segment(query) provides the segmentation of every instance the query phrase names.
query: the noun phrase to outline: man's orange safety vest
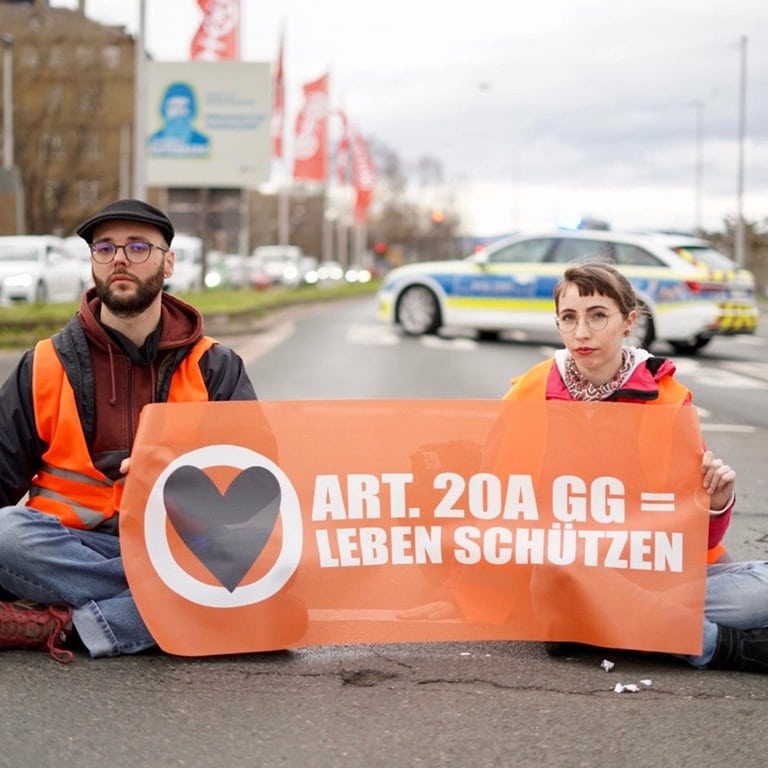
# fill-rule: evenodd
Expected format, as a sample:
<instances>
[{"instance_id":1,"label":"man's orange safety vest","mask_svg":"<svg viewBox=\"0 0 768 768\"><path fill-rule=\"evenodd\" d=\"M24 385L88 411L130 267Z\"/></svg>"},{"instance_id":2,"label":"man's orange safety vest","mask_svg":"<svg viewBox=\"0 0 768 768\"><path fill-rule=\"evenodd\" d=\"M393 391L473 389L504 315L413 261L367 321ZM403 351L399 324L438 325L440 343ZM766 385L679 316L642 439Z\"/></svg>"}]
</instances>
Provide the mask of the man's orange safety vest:
<instances>
[{"instance_id":1,"label":"man's orange safety vest","mask_svg":"<svg viewBox=\"0 0 768 768\"><path fill-rule=\"evenodd\" d=\"M68 527L83 529L96 528L117 512L124 482L113 481L95 468L88 449L77 409L74 391L50 338L36 343L33 360L32 391L36 427L39 436L48 446L42 457L43 464L32 480L27 505L42 512L55 515ZM167 402L206 401L208 393L198 362L215 341L209 337L202 337L173 372Z\"/></svg>"}]
</instances>

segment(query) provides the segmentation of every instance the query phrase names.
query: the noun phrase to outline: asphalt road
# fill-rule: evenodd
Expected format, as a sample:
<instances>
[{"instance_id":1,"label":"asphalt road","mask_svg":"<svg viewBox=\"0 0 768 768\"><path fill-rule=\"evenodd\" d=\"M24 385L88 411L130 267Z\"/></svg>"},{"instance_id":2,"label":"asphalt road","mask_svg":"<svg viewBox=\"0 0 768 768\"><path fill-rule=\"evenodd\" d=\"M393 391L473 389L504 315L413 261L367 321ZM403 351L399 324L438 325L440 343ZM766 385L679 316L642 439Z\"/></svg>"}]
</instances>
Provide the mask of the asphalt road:
<instances>
[{"instance_id":1,"label":"asphalt road","mask_svg":"<svg viewBox=\"0 0 768 768\"><path fill-rule=\"evenodd\" d=\"M718 671L698 672L669 657L611 652L554 660L546 657L538 643L496 642L342 646L233 657L186 659L157 653L93 661L82 655L66 667L37 652L7 651L1 654L0 766L217 766L301 766L345 768L355 766L536 766L572 768L598 766L750 767L763 765L768 747L768 676ZM509 377L547 353L547 347L527 342L476 343L462 335L425 342L400 338L371 320L369 303L362 301L278 317L260 336L227 339L242 352L262 398L345 397L498 397ZM695 384L706 440L739 471L739 507L728 536L729 546L739 558L765 557L768 549L765 458L768 377L761 375L768 357L768 343L763 336L752 343L720 342L699 359L682 365L682 375ZM638 693L615 693L618 682L639 684ZM606 655L616 664L610 673L600 666ZM13 360L0 354L2 375Z\"/></svg>"}]
</instances>

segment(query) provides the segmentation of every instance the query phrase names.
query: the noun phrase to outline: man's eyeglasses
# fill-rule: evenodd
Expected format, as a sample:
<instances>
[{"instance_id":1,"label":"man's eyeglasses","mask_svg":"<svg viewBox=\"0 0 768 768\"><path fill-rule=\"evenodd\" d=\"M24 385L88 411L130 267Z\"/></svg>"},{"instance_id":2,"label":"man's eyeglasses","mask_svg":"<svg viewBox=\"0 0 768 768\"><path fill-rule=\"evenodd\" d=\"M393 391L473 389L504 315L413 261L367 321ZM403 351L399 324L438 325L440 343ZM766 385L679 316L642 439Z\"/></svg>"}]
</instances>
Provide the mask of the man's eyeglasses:
<instances>
[{"instance_id":1,"label":"man's eyeglasses","mask_svg":"<svg viewBox=\"0 0 768 768\"><path fill-rule=\"evenodd\" d=\"M622 314L619 312L608 313L603 310L593 310L585 314L584 319L588 327L592 331L599 331L605 329L611 316L617 314ZM560 331L567 333L575 331L580 321L579 317L576 313L566 312L555 317L556 324Z\"/></svg>"},{"instance_id":2,"label":"man's eyeglasses","mask_svg":"<svg viewBox=\"0 0 768 768\"><path fill-rule=\"evenodd\" d=\"M114 243L109 241L101 241L89 245L91 255L94 261L101 264L107 264L113 261L119 249L122 249L128 261L135 264L139 264L147 261L154 247L166 254L169 249L158 245L142 241L134 241L120 245Z\"/></svg>"}]
</instances>

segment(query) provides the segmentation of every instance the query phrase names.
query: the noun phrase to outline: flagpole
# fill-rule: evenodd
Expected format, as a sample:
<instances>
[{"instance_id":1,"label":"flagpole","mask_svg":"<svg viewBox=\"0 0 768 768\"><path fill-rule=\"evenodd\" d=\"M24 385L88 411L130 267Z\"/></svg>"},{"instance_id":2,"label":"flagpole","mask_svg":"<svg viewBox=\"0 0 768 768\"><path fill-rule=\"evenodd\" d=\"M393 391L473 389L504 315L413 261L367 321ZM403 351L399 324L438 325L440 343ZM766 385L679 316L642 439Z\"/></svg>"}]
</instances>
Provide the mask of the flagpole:
<instances>
[{"instance_id":1,"label":"flagpole","mask_svg":"<svg viewBox=\"0 0 768 768\"><path fill-rule=\"evenodd\" d=\"M240 224L238 236L238 254L242 257L247 256L250 251L250 236L251 228L250 205L250 189L244 184L240 189L239 204L239 220ZM238 13L237 36L235 44L235 54L238 61L242 59L242 46L243 30L245 29L243 9L242 4L238 4Z\"/></svg>"},{"instance_id":2,"label":"flagpole","mask_svg":"<svg viewBox=\"0 0 768 768\"><path fill-rule=\"evenodd\" d=\"M144 155L145 143L146 61L144 46L146 30L146 15L145 0L139 0L139 24L135 40L134 63L135 70L134 77L134 126L133 137L134 141L133 164L133 198L144 200L146 194L145 183L145 159Z\"/></svg>"},{"instance_id":3,"label":"flagpole","mask_svg":"<svg viewBox=\"0 0 768 768\"><path fill-rule=\"evenodd\" d=\"M285 39L285 21L283 18L280 23L278 46L278 54L272 79L273 89L272 102L273 114L272 119L277 121L277 135L273 135L273 159L275 163L273 169L275 173L277 184L277 243L281 245L288 245L290 241L290 179L287 171L285 157L285 135L286 111L284 57Z\"/></svg>"},{"instance_id":4,"label":"flagpole","mask_svg":"<svg viewBox=\"0 0 768 768\"><path fill-rule=\"evenodd\" d=\"M325 126L324 139L325 145L323 151L326 159L325 176L323 183L323 213L322 220L321 245L322 249L323 261L333 260L333 238L335 221L338 214L335 205L328 207L330 186L329 182L330 164L327 160L328 156L328 148L329 122L331 113L330 106L330 88L332 67L329 63L326 72L328 87L325 112Z\"/></svg>"},{"instance_id":5,"label":"flagpole","mask_svg":"<svg viewBox=\"0 0 768 768\"><path fill-rule=\"evenodd\" d=\"M746 119L746 70L747 48L747 37L742 35L740 43L739 111L738 140L737 204L737 214L735 240L735 259L738 265L744 267L747 262L746 232L743 208L744 178L744 147Z\"/></svg>"}]
</instances>

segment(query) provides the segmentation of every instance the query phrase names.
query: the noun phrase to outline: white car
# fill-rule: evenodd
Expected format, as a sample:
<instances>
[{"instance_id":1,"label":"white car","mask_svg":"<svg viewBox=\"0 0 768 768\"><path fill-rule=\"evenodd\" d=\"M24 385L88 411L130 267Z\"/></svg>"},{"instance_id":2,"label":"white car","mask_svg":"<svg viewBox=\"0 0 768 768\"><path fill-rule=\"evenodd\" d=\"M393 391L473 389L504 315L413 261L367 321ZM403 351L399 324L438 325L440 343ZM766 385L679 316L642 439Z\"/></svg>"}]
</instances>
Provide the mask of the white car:
<instances>
[{"instance_id":1,"label":"white car","mask_svg":"<svg viewBox=\"0 0 768 768\"><path fill-rule=\"evenodd\" d=\"M64 241L59 237L44 235L0 236L0 304L6 306L17 303L55 303L78 301L86 286L82 261L65 247Z\"/></svg>"},{"instance_id":2,"label":"white car","mask_svg":"<svg viewBox=\"0 0 768 768\"><path fill-rule=\"evenodd\" d=\"M68 251L77 258L81 265L81 278L85 290L93 285L92 264L90 249L87 243L80 236L70 236L64 238L64 244Z\"/></svg>"},{"instance_id":3,"label":"white car","mask_svg":"<svg viewBox=\"0 0 768 768\"><path fill-rule=\"evenodd\" d=\"M318 263L315 269L310 270L307 274L305 279L308 284L322 286L329 286L340 283L344 279L345 271L341 264L336 261L324 261Z\"/></svg>"},{"instance_id":4,"label":"white car","mask_svg":"<svg viewBox=\"0 0 768 768\"><path fill-rule=\"evenodd\" d=\"M502 330L522 331L534 337L555 339L553 290L567 263L601 258L613 263L632 283L644 308L635 327L634 340L647 348L656 340L668 342L679 352L695 352L705 346L720 330L722 303L727 293L724 284L707 278L700 268L654 238L604 231L555 231L503 239L462 260L414 263L393 269L386 275L379 293L379 318L400 325L405 334L416 335L435 333L443 326L470 328L486 338L496 337Z\"/></svg>"},{"instance_id":5,"label":"white car","mask_svg":"<svg viewBox=\"0 0 768 768\"><path fill-rule=\"evenodd\" d=\"M296 287L304 282L307 265L303 251L300 247L292 245L263 245L255 248L251 257L250 264L252 272L259 272L265 275L276 285Z\"/></svg>"},{"instance_id":6,"label":"white car","mask_svg":"<svg viewBox=\"0 0 768 768\"><path fill-rule=\"evenodd\" d=\"M223 253L219 251L212 250L207 252L205 284L207 288L231 288L238 289L248 287L250 275L246 258L238 254Z\"/></svg>"},{"instance_id":7,"label":"white car","mask_svg":"<svg viewBox=\"0 0 768 768\"><path fill-rule=\"evenodd\" d=\"M203 243L202 239L196 236L180 234L174 236L171 247L175 254L175 260L173 274L164 282L164 290L174 293L191 292L200 290L203 285L202 263Z\"/></svg>"}]
</instances>

